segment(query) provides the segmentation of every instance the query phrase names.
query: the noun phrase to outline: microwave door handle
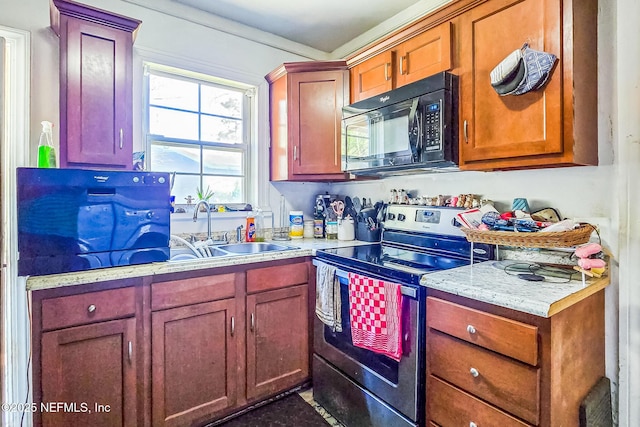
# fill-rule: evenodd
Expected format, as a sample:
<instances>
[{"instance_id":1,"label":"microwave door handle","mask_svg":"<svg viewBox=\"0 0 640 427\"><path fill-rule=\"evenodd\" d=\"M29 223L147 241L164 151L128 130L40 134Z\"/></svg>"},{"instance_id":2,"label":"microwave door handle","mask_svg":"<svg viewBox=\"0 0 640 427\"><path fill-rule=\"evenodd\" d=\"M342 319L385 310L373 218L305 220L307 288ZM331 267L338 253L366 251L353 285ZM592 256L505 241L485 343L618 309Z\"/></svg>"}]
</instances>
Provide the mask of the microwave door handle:
<instances>
[{"instance_id":1,"label":"microwave door handle","mask_svg":"<svg viewBox=\"0 0 640 427\"><path fill-rule=\"evenodd\" d=\"M409 117L409 127L408 131L409 135L409 143L413 159L414 162L418 160L418 145L420 133L419 125L418 120L416 116L419 102L419 98L414 99L410 110Z\"/></svg>"}]
</instances>

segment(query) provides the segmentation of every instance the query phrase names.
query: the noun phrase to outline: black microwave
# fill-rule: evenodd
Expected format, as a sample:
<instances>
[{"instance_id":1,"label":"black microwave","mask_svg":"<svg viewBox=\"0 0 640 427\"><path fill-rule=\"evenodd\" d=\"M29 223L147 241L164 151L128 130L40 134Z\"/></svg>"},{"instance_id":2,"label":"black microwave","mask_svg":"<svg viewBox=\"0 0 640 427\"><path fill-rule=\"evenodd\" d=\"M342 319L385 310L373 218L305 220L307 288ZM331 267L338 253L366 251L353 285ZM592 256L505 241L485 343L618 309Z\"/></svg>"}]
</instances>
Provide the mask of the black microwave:
<instances>
[{"instance_id":1,"label":"black microwave","mask_svg":"<svg viewBox=\"0 0 640 427\"><path fill-rule=\"evenodd\" d=\"M358 175L380 175L410 173L446 168L457 171L458 159L458 76L446 72L442 72L437 74L365 100L343 107L342 134L342 162L343 170Z\"/></svg>"}]
</instances>

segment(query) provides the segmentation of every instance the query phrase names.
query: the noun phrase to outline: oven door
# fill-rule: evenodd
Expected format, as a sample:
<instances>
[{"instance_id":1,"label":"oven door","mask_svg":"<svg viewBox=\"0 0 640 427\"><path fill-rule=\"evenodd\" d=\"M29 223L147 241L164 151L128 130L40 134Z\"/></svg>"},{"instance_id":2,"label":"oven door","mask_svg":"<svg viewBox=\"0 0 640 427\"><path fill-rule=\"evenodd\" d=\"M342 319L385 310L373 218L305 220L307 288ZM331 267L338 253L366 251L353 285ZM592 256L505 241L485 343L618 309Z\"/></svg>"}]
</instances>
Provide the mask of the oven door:
<instances>
[{"instance_id":1,"label":"oven door","mask_svg":"<svg viewBox=\"0 0 640 427\"><path fill-rule=\"evenodd\" d=\"M349 316L348 275L346 271L338 269L336 273L340 281L341 298L342 332L336 332L322 323L316 316L314 322L314 352L332 365L344 375L385 402L416 423L419 417L422 370L424 353L424 330L420 326L424 317L424 296L420 287L402 285L403 300L402 305L403 356L399 362L380 354L354 346L352 342ZM363 272L357 272L366 276L384 280L388 279Z\"/></svg>"}]
</instances>

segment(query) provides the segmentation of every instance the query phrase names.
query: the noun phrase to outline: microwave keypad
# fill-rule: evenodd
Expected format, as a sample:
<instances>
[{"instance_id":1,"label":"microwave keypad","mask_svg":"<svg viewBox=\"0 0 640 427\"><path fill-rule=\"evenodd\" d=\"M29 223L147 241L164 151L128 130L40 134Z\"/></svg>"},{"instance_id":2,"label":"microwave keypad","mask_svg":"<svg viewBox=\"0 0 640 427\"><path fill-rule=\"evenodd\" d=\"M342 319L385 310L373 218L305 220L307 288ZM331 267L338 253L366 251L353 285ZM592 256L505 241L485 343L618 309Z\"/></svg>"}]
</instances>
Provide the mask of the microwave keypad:
<instances>
[{"instance_id":1,"label":"microwave keypad","mask_svg":"<svg viewBox=\"0 0 640 427\"><path fill-rule=\"evenodd\" d=\"M424 118L425 124L425 130L424 150L430 151L439 150L441 147L441 124L440 105L437 103L426 106Z\"/></svg>"}]
</instances>

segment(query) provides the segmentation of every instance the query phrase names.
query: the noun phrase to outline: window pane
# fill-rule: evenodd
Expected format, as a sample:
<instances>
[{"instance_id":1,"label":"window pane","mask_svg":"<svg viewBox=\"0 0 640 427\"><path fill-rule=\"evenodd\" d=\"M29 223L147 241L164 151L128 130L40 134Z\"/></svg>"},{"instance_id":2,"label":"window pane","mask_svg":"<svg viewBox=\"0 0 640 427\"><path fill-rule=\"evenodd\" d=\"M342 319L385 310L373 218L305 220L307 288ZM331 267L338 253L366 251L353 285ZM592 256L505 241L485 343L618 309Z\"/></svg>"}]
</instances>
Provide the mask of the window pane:
<instances>
[{"instance_id":1,"label":"window pane","mask_svg":"<svg viewBox=\"0 0 640 427\"><path fill-rule=\"evenodd\" d=\"M200 147L196 146L171 144L163 144L151 143L150 169L154 171L194 173L200 173Z\"/></svg>"},{"instance_id":2,"label":"window pane","mask_svg":"<svg viewBox=\"0 0 640 427\"><path fill-rule=\"evenodd\" d=\"M164 77L151 74L149 80L150 99L149 104L154 105L166 106L172 108L189 110L194 111L198 111L198 84L181 80Z\"/></svg>"},{"instance_id":3,"label":"window pane","mask_svg":"<svg viewBox=\"0 0 640 427\"><path fill-rule=\"evenodd\" d=\"M200 177L192 175L176 175L174 186L171 194L175 196L176 204L187 204L187 199L190 195L191 199L191 204L195 204L197 201L197 188L199 185Z\"/></svg>"},{"instance_id":4,"label":"window pane","mask_svg":"<svg viewBox=\"0 0 640 427\"><path fill-rule=\"evenodd\" d=\"M150 133L156 135L161 135L170 138L176 138L194 140L198 140L198 115L195 113L188 113L164 109L165 108L150 107L149 118Z\"/></svg>"},{"instance_id":5,"label":"window pane","mask_svg":"<svg viewBox=\"0 0 640 427\"><path fill-rule=\"evenodd\" d=\"M214 192L214 195L212 199L214 203L241 203L246 201L243 189L244 178L236 177L219 177L203 176L204 188L206 188L208 184Z\"/></svg>"},{"instance_id":6,"label":"window pane","mask_svg":"<svg viewBox=\"0 0 640 427\"><path fill-rule=\"evenodd\" d=\"M243 94L240 92L228 90L216 87L202 85L202 102L201 106L202 112L212 114L229 117L242 118Z\"/></svg>"},{"instance_id":7,"label":"window pane","mask_svg":"<svg viewBox=\"0 0 640 427\"><path fill-rule=\"evenodd\" d=\"M233 175L243 175L243 152L234 152L211 149L205 147L203 150L203 173L208 174Z\"/></svg>"},{"instance_id":8,"label":"window pane","mask_svg":"<svg viewBox=\"0 0 640 427\"><path fill-rule=\"evenodd\" d=\"M242 124L241 120L222 118L202 115L202 140L207 141L223 143L238 144L243 143L242 132Z\"/></svg>"}]
</instances>

